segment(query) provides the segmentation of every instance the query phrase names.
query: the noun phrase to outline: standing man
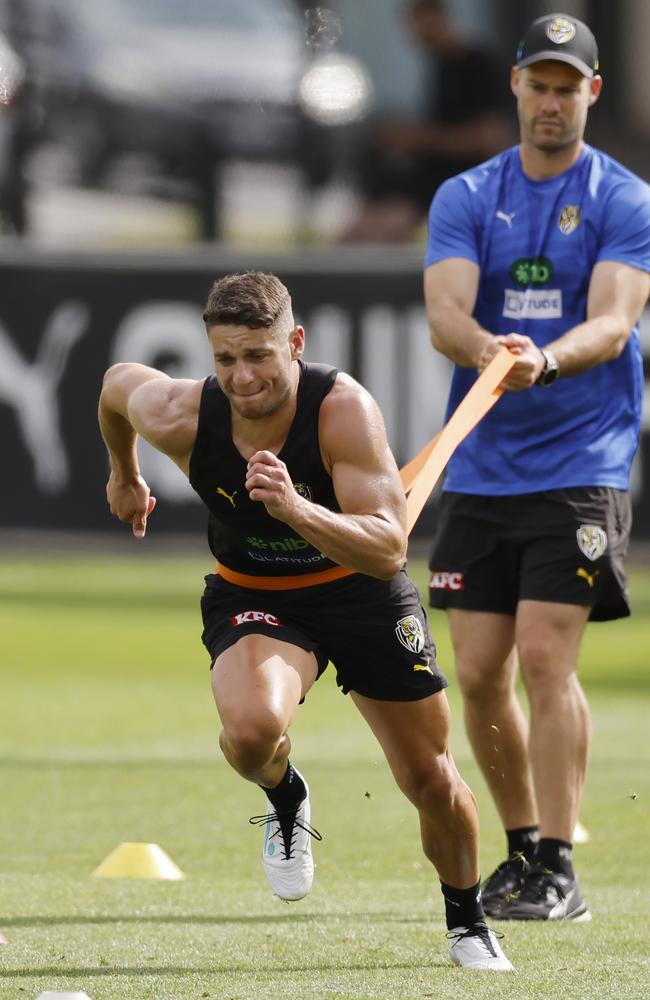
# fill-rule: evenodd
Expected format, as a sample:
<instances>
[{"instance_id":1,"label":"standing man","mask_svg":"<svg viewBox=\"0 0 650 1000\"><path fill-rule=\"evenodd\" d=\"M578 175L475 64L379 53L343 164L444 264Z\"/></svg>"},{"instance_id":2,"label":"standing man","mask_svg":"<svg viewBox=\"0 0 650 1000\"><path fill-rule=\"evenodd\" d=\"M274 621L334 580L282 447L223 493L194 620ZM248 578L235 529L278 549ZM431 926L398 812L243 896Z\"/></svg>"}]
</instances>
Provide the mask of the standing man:
<instances>
[{"instance_id":1,"label":"standing man","mask_svg":"<svg viewBox=\"0 0 650 1000\"><path fill-rule=\"evenodd\" d=\"M274 275L252 273L226 276L213 286L203 315L217 372L203 381L176 379L138 364L118 364L106 372L98 416L112 467L106 491L111 511L141 538L155 502L139 472L135 442L139 434L180 466L209 510L209 543L218 563L202 598L203 639L212 659L212 689L222 724L220 747L231 766L244 778L261 786L268 800L265 815L252 819L265 827L262 861L272 890L286 900L300 899L310 891L313 877L311 838L322 839L311 824L308 782L290 762L289 728L298 706L331 659L344 694L348 692L381 744L398 785L419 812L423 850L440 875L445 903L452 961L468 968L510 971L512 966L483 920L478 863L478 818L474 797L459 775L449 751L449 710L424 611L404 567L406 549L405 500L377 404L356 381L330 367L303 363L304 329L294 323L289 292Z\"/></svg>"},{"instance_id":2,"label":"standing man","mask_svg":"<svg viewBox=\"0 0 650 1000\"><path fill-rule=\"evenodd\" d=\"M431 205L425 267L425 294L433 346L455 362L449 406L451 411L502 345L517 355L500 402L457 450L449 466L431 561L430 604L448 611L469 737L507 833L508 857L483 885L485 912L505 920L590 919L572 865L572 836L586 772L590 740L590 713L575 670L586 620L605 620L629 615L623 561L630 530L629 472L638 439L643 388L638 322L650 290L650 190L646 184L610 157L583 142L587 113L601 92L596 40L587 26L573 17L556 14L539 18L525 32L511 77L520 126L520 145L445 183ZM530 707L529 729L514 690L517 655Z\"/></svg>"},{"instance_id":3,"label":"standing man","mask_svg":"<svg viewBox=\"0 0 650 1000\"><path fill-rule=\"evenodd\" d=\"M426 77L422 116L414 119L377 119L358 158L359 189L364 201L359 213L342 237L342 242L396 242L411 239L425 219L433 194L444 180L498 152L512 141L511 129L503 108L502 71L499 61L489 49L466 36L461 25L451 12L453 5L447 0L405 0L403 13L417 46L423 50L426 61Z\"/></svg>"}]
</instances>

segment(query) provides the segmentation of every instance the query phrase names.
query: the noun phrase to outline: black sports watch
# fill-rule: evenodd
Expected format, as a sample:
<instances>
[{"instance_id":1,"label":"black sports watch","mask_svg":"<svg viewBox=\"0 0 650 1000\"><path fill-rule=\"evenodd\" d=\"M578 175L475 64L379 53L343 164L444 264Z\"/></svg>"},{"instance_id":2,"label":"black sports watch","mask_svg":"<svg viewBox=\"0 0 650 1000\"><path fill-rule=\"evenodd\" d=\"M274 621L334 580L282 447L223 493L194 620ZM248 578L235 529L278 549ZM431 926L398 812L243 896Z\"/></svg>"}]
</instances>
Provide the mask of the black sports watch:
<instances>
[{"instance_id":1,"label":"black sports watch","mask_svg":"<svg viewBox=\"0 0 650 1000\"><path fill-rule=\"evenodd\" d=\"M553 353L546 349L540 349L545 361L545 365L535 383L542 387L549 387L557 378L559 374L559 365L557 360Z\"/></svg>"}]
</instances>

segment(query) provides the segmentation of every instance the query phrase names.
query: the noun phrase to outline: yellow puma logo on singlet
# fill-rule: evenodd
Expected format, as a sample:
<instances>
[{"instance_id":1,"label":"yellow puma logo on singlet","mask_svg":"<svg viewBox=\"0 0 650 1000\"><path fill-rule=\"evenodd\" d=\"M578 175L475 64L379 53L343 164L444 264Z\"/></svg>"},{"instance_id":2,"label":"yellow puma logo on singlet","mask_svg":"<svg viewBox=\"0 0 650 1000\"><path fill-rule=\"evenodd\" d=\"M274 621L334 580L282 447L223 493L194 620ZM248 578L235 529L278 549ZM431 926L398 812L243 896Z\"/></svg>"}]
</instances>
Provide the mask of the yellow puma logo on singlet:
<instances>
[{"instance_id":1,"label":"yellow puma logo on singlet","mask_svg":"<svg viewBox=\"0 0 650 1000\"><path fill-rule=\"evenodd\" d=\"M584 578L587 582L590 588L594 588L596 580L597 575L599 575L599 571L595 571L595 573L591 574L584 568L581 567L577 569L576 574L579 577Z\"/></svg>"},{"instance_id":2,"label":"yellow puma logo on singlet","mask_svg":"<svg viewBox=\"0 0 650 1000\"><path fill-rule=\"evenodd\" d=\"M416 672L421 671L425 671L429 673L433 676L433 672L428 664L413 664L413 671Z\"/></svg>"},{"instance_id":3,"label":"yellow puma logo on singlet","mask_svg":"<svg viewBox=\"0 0 650 1000\"><path fill-rule=\"evenodd\" d=\"M235 501L234 499L238 491L236 490L230 495L220 487L216 491L217 494L221 495L227 499L235 509Z\"/></svg>"}]
</instances>

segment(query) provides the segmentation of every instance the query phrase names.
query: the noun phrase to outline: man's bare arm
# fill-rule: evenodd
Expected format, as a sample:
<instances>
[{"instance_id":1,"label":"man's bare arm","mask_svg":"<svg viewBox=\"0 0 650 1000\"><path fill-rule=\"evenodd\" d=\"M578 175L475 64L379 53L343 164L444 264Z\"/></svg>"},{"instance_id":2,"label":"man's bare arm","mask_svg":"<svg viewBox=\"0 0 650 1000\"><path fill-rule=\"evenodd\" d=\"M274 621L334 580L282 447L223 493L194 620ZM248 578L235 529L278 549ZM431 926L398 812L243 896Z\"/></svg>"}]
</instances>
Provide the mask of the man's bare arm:
<instances>
[{"instance_id":1,"label":"man's bare arm","mask_svg":"<svg viewBox=\"0 0 650 1000\"><path fill-rule=\"evenodd\" d=\"M306 500L295 492L282 462L269 452L259 452L250 460L247 484L252 499L264 502L270 514L289 525L301 536L339 565L379 578L388 579L401 569L405 561L407 544L405 499L394 458L388 446L382 417L373 398L349 376L339 375L336 385L321 406L319 434L323 458L330 471L341 512L335 512Z\"/></svg>"},{"instance_id":2,"label":"man's bare arm","mask_svg":"<svg viewBox=\"0 0 650 1000\"><path fill-rule=\"evenodd\" d=\"M159 450L168 455L187 473L197 425L200 384L189 380L174 380L158 370L135 364L117 364L106 372L99 403L99 424L109 455L111 471L107 487L107 496L112 513L121 520L132 524L135 536L143 538L146 528L146 518L153 508L147 484L140 474L137 455L137 439L139 434Z\"/></svg>"},{"instance_id":3,"label":"man's bare arm","mask_svg":"<svg viewBox=\"0 0 650 1000\"><path fill-rule=\"evenodd\" d=\"M408 154L417 154L451 159L457 161L459 157L466 156L487 159L501 151L513 141L511 130L502 115L494 112L486 112L463 123L447 124L407 121L390 122L380 127L378 133L380 145L387 149Z\"/></svg>"},{"instance_id":4,"label":"man's bare arm","mask_svg":"<svg viewBox=\"0 0 650 1000\"><path fill-rule=\"evenodd\" d=\"M578 375L598 365L615 359L621 354L647 301L650 290L650 277L647 273L618 262L600 262L593 269L588 296L586 320L546 345L558 361L560 378ZM530 338L516 334L494 337L495 350L503 346L520 354L503 387L515 391L529 388L535 384L545 365L545 359L540 350ZM483 367L488 358L487 354L483 360Z\"/></svg>"},{"instance_id":5,"label":"man's bare arm","mask_svg":"<svg viewBox=\"0 0 650 1000\"><path fill-rule=\"evenodd\" d=\"M431 340L434 348L461 367L478 368L485 351L489 349L494 339L491 333L482 328L472 315L478 291L480 272L478 265L466 258L450 258L427 267L424 277L424 288L426 308Z\"/></svg>"},{"instance_id":6,"label":"man's bare arm","mask_svg":"<svg viewBox=\"0 0 650 1000\"><path fill-rule=\"evenodd\" d=\"M585 322L571 329L548 345L558 360L561 376L576 375L598 365L615 359L621 354L647 302L650 291L650 275L623 263L604 261L594 267L590 283L587 305L587 318Z\"/></svg>"}]
</instances>

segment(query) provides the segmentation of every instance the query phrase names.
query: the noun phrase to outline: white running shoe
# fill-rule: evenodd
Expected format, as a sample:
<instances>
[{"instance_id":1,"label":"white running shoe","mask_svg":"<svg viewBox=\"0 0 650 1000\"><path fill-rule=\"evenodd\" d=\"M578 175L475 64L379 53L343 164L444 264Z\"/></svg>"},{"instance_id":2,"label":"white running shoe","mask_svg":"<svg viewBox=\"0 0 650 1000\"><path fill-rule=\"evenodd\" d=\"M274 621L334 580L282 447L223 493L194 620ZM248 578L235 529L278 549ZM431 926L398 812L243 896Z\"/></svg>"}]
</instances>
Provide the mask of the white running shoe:
<instances>
[{"instance_id":1,"label":"white running shoe","mask_svg":"<svg viewBox=\"0 0 650 1000\"><path fill-rule=\"evenodd\" d=\"M457 927L450 930L447 935L450 940L449 953L451 960L457 965L469 969L499 971L514 971L514 968L503 952L498 942L497 937L485 924L477 924L470 928L464 927Z\"/></svg>"},{"instance_id":2,"label":"white running shoe","mask_svg":"<svg viewBox=\"0 0 650 1000\"><path fill-rule=\"evenodd\" d=\"M306 780L300 775L305 785L306 796L296 809L278 812L267 798L267 812L263 815L250 818L249 823L264 826L264 840L262 852L262 862L267 880L274 893L284 900L295 901L308 895L313 883L314 865L311 848L311 838L322 841L322 835L310 825L311 811L309 789Z\"/></svg>"}]
</instances>

